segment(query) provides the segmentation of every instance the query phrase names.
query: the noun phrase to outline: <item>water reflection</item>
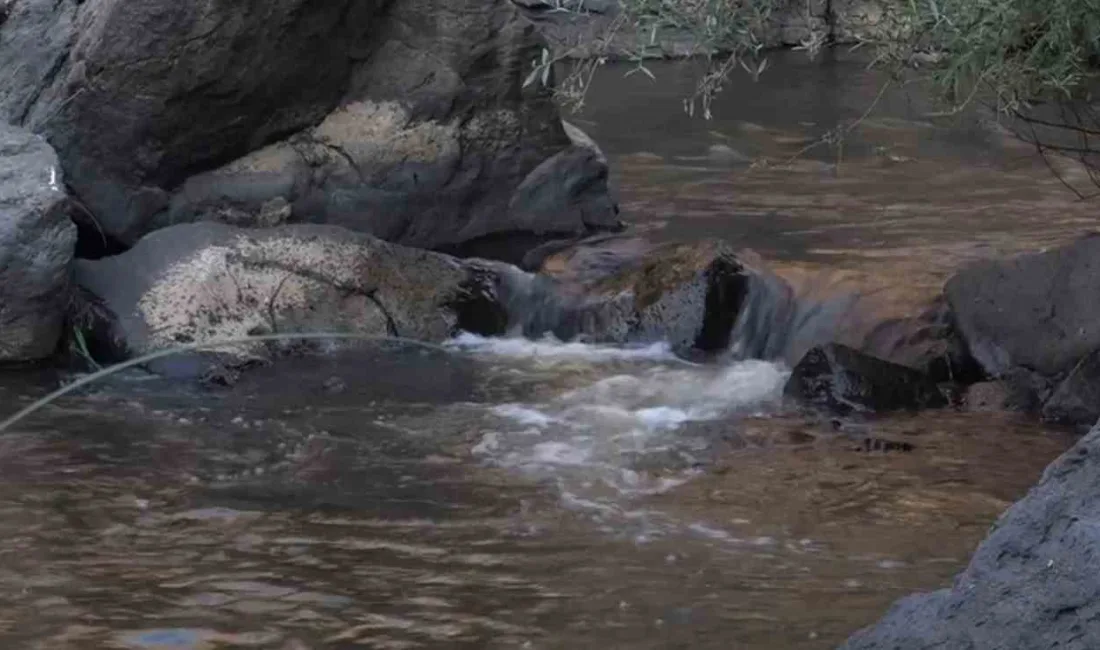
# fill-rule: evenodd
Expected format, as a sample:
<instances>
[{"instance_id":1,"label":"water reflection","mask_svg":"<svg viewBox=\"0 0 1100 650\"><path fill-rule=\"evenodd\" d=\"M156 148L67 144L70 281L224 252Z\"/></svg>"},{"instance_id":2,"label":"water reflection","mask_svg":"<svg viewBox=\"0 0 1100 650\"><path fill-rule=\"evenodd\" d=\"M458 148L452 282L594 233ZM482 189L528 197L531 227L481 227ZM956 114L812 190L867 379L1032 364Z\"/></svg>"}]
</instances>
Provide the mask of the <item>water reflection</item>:
<instances>
[{"instance_id":1,"label":"water reflection","mask_svg":"<svg viewBox=\"0 0 1100 650\"><path fill-rule=\"evenodd\" d=\"M471 353L413 355L397 366L443 375L458 366L469 383L462 396L382 395L390 378L372 373L371 354L289 364L253 376L248 386L191 394L168 382L127 382L69 401L6 437L0 457L0 645L48 648L362 647L395 648L718 647L817 648L832 643L876 616L897 594L947 581L992 519L1067 442L1064 437L1015 420L945 414L840 425L767 406L768 416L718 409L681 428L679 437L637 438L630 448L602 449L599 462L529 471L477 450L489 430L532 454L539 443L574 442L575 431L548 427L532 433L530 421L501 411L501 404L540 405L580 427L603 421L569 407L581 399L637 410L643 392L673 407L707 403L719 394L664 382L671 396L639 391L647 377L674 378L691 367L663 358L625 359L570 350L560 356ZM692 439L724 443L699 472L670 459ZM644 490L606 479L628 470L642 481L677 476L665 489ZM347 387L341 392L318 391L335 376ZM717 369L701 368L695 381L714 382ZM310 396L295 403L291 391Z\"/></svg>"}]
</instances>

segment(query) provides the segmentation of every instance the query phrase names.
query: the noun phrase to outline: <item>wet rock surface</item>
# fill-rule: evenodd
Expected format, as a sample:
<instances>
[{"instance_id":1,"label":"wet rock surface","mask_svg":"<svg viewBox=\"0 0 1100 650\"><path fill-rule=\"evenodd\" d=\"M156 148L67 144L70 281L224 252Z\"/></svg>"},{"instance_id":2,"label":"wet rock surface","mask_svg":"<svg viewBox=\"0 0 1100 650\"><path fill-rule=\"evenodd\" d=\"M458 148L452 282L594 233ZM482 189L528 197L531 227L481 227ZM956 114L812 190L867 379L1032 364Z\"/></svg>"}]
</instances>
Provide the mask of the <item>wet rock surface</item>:
<instances>
[{"instance_id":1,"label":"wet rock surface","mask_svg":"<svg viewBox=\"0 0 1100 650\"><path fill-rule=\"evenodd\" d=\"M941 407L947 405L947 400L934 382L928 376L913 369L869 356L849 347L835 343L812 348L794 368L784 390L787 396L843 414L855 412L874 412Z\"/></svg>"},{"instance_id":2,"label":"wet rock surface","mask_svg":"<svg viewBox=\"0 0 1100 650\"><path fill-rule=\"evenodd\" d=\"M478 323L493 322L490 316L477 321L479 304L491 308L492 278L476 273L459 261L436 253L392 245L372 237L331 226L289 226L273 229L245 230L219 224L205 223L176 226L149 235L126 254L95 261L77 261L76 279L96 307L88 310L87 330L97 333L97 344L121 357L187 344L238 338L250 335L304 332L349 333L440 342L462 327L478 330ZM263 343L248 343L223 351L238 360L266 357ZM464 316L475 325L461 322Z\"/></svg>"},{"instance_id":3,"label":"wet rock surface","mask_svg":"<svg viewBox=\"0 0 1100 650\"><path fill-rule=\"evenodd\" d=\"M746 292L748 272L728 245L715 239L688 245L671 244L655 245L636 238L611 237L556 252L543 258L539 275L523 277L511 292L514 314L521 315L519 326L526 335L537 337L549 333L562 340L579 340L603 343L648 343L666 341L678 350L720 351L728 347L733 326Z\"/></svg>"},{"instance_id":4,"label":"wet rock surface","mask_svg":"<svg viewBox=\"0 0 1100 650\"><path fill-rule=\"evenodd\" d=\"M63 188L63 177L57 157L45 140L19 128L0 124L0 363L35 360L50 356L55 351L61 332L70 283L70 265L76 240L76 229L68 217L69 204Z\"/></svg>"},{"instance_id":5,"label":"wet rock surface","mask_svg":"<svg viewBox=\"0 0 1100 650\"><path fill-rule=\"evenodd\" d=\"M11 72L0 89L0 117L44 135L56 149L73 191L111 239L129 245L151 230L182 222L209 220L249 227L270 227L289 222L316 222L339 225L419 248L452 248L487 237L511 237L524 244L548 235L572 236L617 225L616 209L606 189L606 166L586 149L570 144L548 90L539 83L523 88L528 62L539 54L540 40L507 0L397 0L346 0L322 4L288 0L266 3L263 8L170 1L142 2L21 0L11 7L0 38L0 68Z\"/></svg>"},{"instance_id":6,"label":"wet rock surface","mask_svg":"<svg viewBox=\"0 0 1100 650\"><path fill-rule=\"evenodd\" d=\"M912 650L938 648L961 648L980 650L999 648L1037 648L1092 649L1100 643L1100 555L1095 551L1100 545L1100 426L1095 428L1047 469L1038 485L1002 515L952 588L902 599L877 624L854 635L844 646L844 650Z\"/></svg>"}]
</instances>

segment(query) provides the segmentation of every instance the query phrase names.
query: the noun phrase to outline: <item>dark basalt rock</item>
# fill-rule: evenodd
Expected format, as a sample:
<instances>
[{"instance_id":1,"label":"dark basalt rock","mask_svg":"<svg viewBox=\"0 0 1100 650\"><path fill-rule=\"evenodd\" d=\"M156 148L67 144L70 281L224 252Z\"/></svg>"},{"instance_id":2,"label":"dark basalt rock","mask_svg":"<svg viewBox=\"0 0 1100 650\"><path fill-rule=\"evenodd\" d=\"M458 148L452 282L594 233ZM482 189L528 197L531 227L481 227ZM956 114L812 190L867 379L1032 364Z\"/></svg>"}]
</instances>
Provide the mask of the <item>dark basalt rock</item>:
<instances>
[{"instance_id":1,"label":"dark basalt rock","mask_svg":"<svg viewBox=\"0 0 1100 650\"><path fill-rule=\"evenodd\" d=\"M1086 356L1071 370L1069 374L1057 387L1042 408L1042 416L1046 421L1087 426L1100 418L1100 349Z\"/></svg>"},{"instance_id":2,"label":"dark basalt rock","mask_svg":"<svg viewBox=\"0 0 1100 650\"><path fill-rule=\"evenodd\" d=\"M964 269L946 282L945 293L956 324L970 351L990 377L998 377L1014 367L1024 367L1049 377L1068 372L1086 355L1100 348L1100 277L1100 236L1093 235L1050 251L1003 260L982 262Z\"/></svg>"},{"instance_id":3,"label":"dark basalt rock","mask_svg":"<svg viewBox=\"0 0 1100 650\"><path fill-rule=\"evenodd\" d=\"M947 405L947 400L934 382L928 376L913 369L869 356L846 346L832 343L812 348L794 368L784 390L787 396L843 414L854 412L871 412L942 407Z\"/></svg>"}]
</instances>

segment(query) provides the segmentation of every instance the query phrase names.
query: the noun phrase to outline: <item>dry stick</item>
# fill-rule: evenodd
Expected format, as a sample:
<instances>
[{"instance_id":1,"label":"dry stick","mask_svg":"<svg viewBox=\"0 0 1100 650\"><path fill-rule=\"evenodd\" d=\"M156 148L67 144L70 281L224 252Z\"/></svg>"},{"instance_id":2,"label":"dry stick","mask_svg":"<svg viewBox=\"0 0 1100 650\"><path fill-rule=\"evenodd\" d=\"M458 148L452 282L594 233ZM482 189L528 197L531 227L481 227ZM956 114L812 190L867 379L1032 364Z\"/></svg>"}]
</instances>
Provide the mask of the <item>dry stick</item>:
<instances>
[{"instance_id":1,"label":"dry stick","mask_svg":"<svg viewBox=\"0 0 1100 650\"><path fill-rule=\"evenodd\" d=\"M95 227L99 234L105 249L108 245L107 237L99 221L86 205L76 197L76 193L66 183L66 188L69 201L86 215Z\"/></svg>"},{"instance_id":2,"label":"dry stick","mask_svg":"<svg viewBox=\"0 0 1100 650\"><path fill-rule=\"evenodd\" d=\"M1093 146L1090 137L1097 134L1092 130L1079 126L1085 121L1077 105L1073 103L1072 110L1078 131L1085 149L1092 151L1096 151ZM1094 186L1097 185L1098 177L1095 162L1096 155L1100 154L1100 150L1095 153L1082 153L1077 157L1085 170ZM1092 157L1093 161L1088 160Z\"/></svg>"},{"instance_id":3,"label":"dry stick","mask_svg":"<svg viewBox=\"0 0 1100 650\"><path fill-rule=\"evenodd\" d=\"M1043 145L1039 137L1034 124L1028 123L1032 133L1032 140L1031 144L1035 145L1038 154L1045 165L1055 178L1081 201L1087 200L1092 197L1087 196L1071 184L1053 164L1049 158L1048 150L1050 148Z\"/></svg>"},{"instance_id":4,"label":"dry stick","mask_svg":"<svg viewBox=\"0 0 1100 650\"><path fill-rule=\"evenodd\" d=\"M844 127L838 127L835 131L838 143L839 142L865 121L877 106L887 91L893 84L893 80L887 80L880 88L875 97L865 111L855 120L850 124ZM826 135L801 149L790 157L784 164L789 165L809 151L827 143L830 138L828 133Z\"/></svg>"},{"instance_id":5,"label":"dry stick","mask_svg":"<svg viewBox=\"0 0 1100 650\"><path fill-rule=\"evenodd\" d=\"M190 344L154 352L106 368L85 376L50 393L17 412L0 423L0 434L15 424L59 398L82 387L123 370L175 354L209 348L214 348L259 341L269 341L293 339L321 340L357 340L394 341L418 346L437 351L448 352L447 348L439 345L396 336L365 335L350 333L289 333L283 334L257 335L239 338Z\"/></svg>"},{"instance_id":6,"label":"dry stick","mask_svg":"<svg viewBox=\"0 0 1100 650\"><path fill-rule=\"evenodd\" d=\"M604 30L603 35L595 39L596 48L593 56L586 57L584 62L579 63L577 59L572 60L571 70L553 92L556 98L569 108L574 113L579 112L583 106L596 71L602 65L601 61L611 48L613 41L625 23L626 13L620 13ZM550 61L547 65L555 65L581 53L583 45L577 44L567 49L564 53ZM576 86L577 90L568 90Z\"/></svg>"},{"instance_id":7,"label":"dry stick","mask_svg":"<svg viewBox=\"0 0 1100 650\"><path fill-rule=\"evenodd\" d=\"M1100 194L1091 194L1087 195L1073 186L1053 164L1049 158L1051 152L1076 153L1094 183L1098 184L1089 165L1085 159L1086 155L1096 153L1089 147L1075 147L1055 144L1048 146L1043 144L1035 125L1043 122L1031 119L1015 109L1012 113L1023 121L1031 132L1031 140L1027 140L1017 132L1017 137L1035 147L1041 159L1052 174L1060 183L1076 196L1079 201L1088 201L1100 195ZM1068 122L1065 105L1060 107L1063 120ZM1089 142L1086 135L1081 134L1086 138L1085 143Z\"/></svg>"},{"instance_id":8,"label":"dry stick","mask_svg":"<svg viewBox=\"0 0 1100 650\"><path fill-rule=\"evenodd\" d=\"M1022 121L1064 130L1082 131L1089 134L1100 135L1100 130L1091 129L1078 125L1071 125L1067 123L1058 123L1035 117L1025 115L1017 109L1012 112Z\"/></svg>"}]
</instances>

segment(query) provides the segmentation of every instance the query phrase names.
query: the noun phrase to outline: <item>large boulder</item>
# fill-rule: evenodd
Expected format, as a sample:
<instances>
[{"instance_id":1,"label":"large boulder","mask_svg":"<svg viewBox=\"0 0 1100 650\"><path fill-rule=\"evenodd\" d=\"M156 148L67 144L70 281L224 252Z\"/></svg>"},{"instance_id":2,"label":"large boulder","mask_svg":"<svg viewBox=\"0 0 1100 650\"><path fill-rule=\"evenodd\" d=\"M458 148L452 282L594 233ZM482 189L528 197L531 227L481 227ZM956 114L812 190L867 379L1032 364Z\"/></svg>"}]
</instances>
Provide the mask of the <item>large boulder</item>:
<instances>
[{"instance_id":1,"label":"large boulder","mask_svg":"<svg viewBox=\"0 0 1100 650\"><path fill-rule=\"evenodd\" d=\"M1091 650L1100 646L1100 440L1100 426L1093 430L1047 469L1038 485L1002 515L952 588L905 598L896 603L881 621L849 638L843 650L929 650L933 649L996 650L1011 648L1058 648L1062 650Z\"/></svg>"},{"instance_id":2,"label":"large boulder","mask_svg":"<svg viewBox=\"0 0 1100 650\"><path fill-rule=\"evenodd\" d=\"M68 202L62 184L62 174L56 154L43 139L19 128L0 124L0 361L26 361L47 357L55 351L61 332L70 283L70 268L77 231L68 216Z\"/></svg>"},{"instance_id":3,"label":"large boulder","mask_svg":"<svg viewBox=\"0 0 1100 650\"><path fill-rule=\"evenodd\" d=\"M1049 251L1003 260L979 262L961 271L946 283L945 292L958 330L965 340L971 353L990 376L997 377L1017 366L1034 370L1047 377L1070 371L1081 358L1100 347L1100 281L1100 236L1093 235Z\"/></svg>"},{"instance_id":4,"label":"large boulder","mask_svg":"<svg viewBox=\"0 0 1100 650\"><path fill-rule=\"evenodd\" d=\"M855 412L882 412L896 410L913 410L946 406L947 400L934 381L919 371L867 355L841 344L831 343L812 348L793 369L784 390L787 396L843 414Z\"/></svg>"},{"instance_id":5,"label":"large boulder","mask_svg":"<svg viewBox=\"0 0 1100 650\"><path fill-rule=\"evenodd\" d=\"M258 228L289 222L316 222L339 225L404 244L459 251L484 239L516 237L525 242L617 226L616 207L608 195L605 166L591 150L571 144L546 86L522 84L542 43L507 0L338 0L320 3L303 0L275 0L257 5L170 0L119 2L112 0L18 0L0 29L0 117L45 135L57 151L71 188L109 237L128 245L157 227L202 219Z\"/></svg>"},{"instance_id":6,"label":"large boulder","mask_svg":"<svg viewBox=\"0 0 1100 650\"><path fill-rule=\"evenodd\" d=\"M470 305L490 309L495 285L483 270L438 253L392 245L374 237L332 226L304 225L248 230L212 223L178 225L149 234L125 254L98 260L77 260L76 278L88 300L78 325L86 328L96 349L124 357L187 344L240 338L251 335L308 332L334 332L396 337L439 342L451 336L471 318ZM218 350L239 360L266 356L263 343L251 343ZM497 321L481 333L495 333L503 327L503 321Z\"/></svg>"}]
</instances>

